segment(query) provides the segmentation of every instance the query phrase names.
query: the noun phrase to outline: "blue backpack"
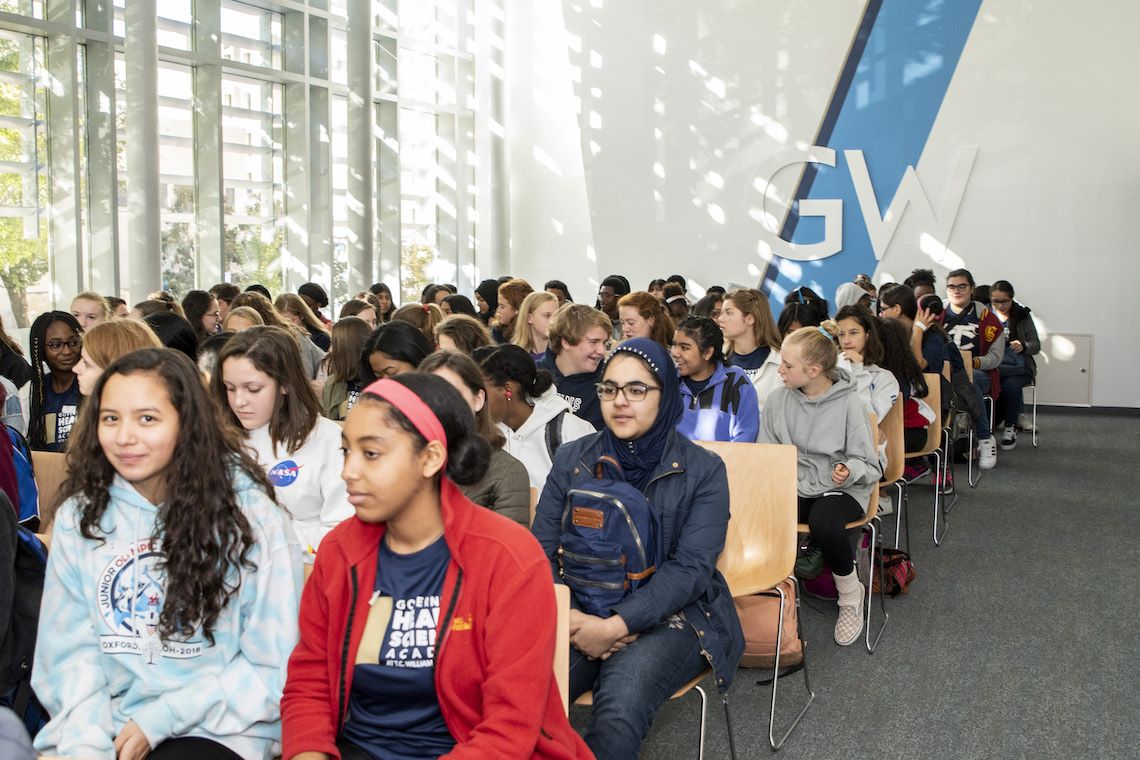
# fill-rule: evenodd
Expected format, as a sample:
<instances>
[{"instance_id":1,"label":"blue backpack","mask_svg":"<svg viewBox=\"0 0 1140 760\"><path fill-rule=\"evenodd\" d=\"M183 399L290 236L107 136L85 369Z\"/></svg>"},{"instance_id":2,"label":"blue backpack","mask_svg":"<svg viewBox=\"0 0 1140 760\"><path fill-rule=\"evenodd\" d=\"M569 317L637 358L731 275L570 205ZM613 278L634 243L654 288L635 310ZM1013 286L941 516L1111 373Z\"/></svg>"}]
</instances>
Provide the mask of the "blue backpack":
<instances>
[{"instance_id":1,"label":"blue backpack","mask_svg":"<svg viewBox=\"0 0 1140 760\"><path fill-rule=\"evenodd\" d=\"M10 426L6 426L12 452L13 463L15 470L20 504L16 505L19 523L33 530L39 530L38 488L35 479L30 449L27 441L21 433Z\"/></svg>"},{"instance_id":2,"label":"blue backpack","mask_svg":"<svg viewBox=\"0 0 1140 760\"><path fill-rule=\"evenodd\" d=\"M613 457L603 456L594 466L595 481L588 487L573 488L568 491L562 518L560 544L557 552L560 576L572 592L575 606L583 612L605 618L612 616L612 609L633 590L646 584L655 571L656 520L648 500L642 492L625 480L620 464Z\"/></svg>"}]
</instances>

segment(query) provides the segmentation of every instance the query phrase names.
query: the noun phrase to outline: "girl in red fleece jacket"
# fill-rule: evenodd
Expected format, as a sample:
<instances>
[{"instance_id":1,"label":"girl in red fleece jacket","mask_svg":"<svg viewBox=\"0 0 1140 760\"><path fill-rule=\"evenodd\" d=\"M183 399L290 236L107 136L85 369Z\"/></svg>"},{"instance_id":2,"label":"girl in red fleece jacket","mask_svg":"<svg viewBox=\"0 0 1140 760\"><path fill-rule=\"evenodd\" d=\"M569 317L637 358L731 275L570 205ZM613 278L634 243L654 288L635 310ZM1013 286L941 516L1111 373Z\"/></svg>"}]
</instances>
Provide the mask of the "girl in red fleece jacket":
<instances>
[{"instance_id":1,"label":"girl in red fleece jacket","mask_svg":"<svg viewBox=\"0 0 1140 760\"><path fill-rule=\"evenodd\" d=\"M528 530L466 499L455 485L477 482L488 466L490 451L461 395L442 378L421 373L408 373L368 385L349 415L343 433L344 477L356 516L345 521L324 538L301 601L299 644L292 655L282 704L284 757L289 760L421 758L587 758L593 756L568 723L553 675L556 611L548 561Z\"/></svg>"}]
</instances>

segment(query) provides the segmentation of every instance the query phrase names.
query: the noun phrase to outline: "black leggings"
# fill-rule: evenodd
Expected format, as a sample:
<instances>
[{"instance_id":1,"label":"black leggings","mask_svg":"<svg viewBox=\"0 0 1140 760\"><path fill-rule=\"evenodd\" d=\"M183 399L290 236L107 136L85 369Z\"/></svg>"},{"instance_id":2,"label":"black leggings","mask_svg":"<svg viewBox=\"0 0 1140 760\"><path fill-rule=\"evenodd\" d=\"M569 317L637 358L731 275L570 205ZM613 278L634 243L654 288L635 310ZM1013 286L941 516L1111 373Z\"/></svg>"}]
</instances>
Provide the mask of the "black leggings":
<instances>
[{"instance_id":1,"label":"black leggings","mask_svg":"<svg viewBox=\"0 0 1140 760\"><path fill-rule=\"evenodd\" d=\"M240 756L222 744L209 739L198 737L175 737L162 742L147 756L147 760L242 760Z\"/></svg>"},{"instance_id":2,"label":"black leggings","mask_svg":"<svg viewBox=\"0 0 1140 760\"><path fill-rule=\"evenodd\" d=\"M340 751L342 760L372 760L371 755L359 746L341 737L337 742L338 751Z\"/></svg>"},{"instance_id":3,"label":"black leggings","mask_svg":"<svg viewBox=\"0 0 1140 760\"><path fill-rule=\"evenodd\" d=\"M806 523L809 527L812 542L821 549L824 559L835 575L848 576L854 568L852 543L845 528L846 524L861 519L865 513L863 508L850 494L836 492L817 497L798 497L798 515L800 523Z\"/></svg>"}]
</instances>

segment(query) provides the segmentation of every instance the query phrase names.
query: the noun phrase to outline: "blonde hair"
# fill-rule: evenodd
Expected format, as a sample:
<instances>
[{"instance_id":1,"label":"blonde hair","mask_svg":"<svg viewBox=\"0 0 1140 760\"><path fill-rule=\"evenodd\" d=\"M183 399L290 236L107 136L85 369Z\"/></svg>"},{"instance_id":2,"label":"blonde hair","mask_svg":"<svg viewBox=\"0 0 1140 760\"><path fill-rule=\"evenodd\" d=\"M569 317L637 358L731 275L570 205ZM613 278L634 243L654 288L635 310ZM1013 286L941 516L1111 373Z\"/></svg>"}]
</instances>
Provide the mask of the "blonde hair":
<instances>
[{"instance_id":1,"label":"blonde hair","mask_svg":"<svg viewBox=\"0 0 1140 760\"><path fill-rule=\"evenodd\" d=\"M223 331L230 331L229 325L232 318L237 317L245 319L255 325L264 325L265 323L260 313L252 307L246 306L239 306L231 308L223 322Z\"/></svg>"},{"instance_id":2,"label":"blonde hair","mask_svg":"<svg viewBox=\"0 0 1140 760\"><path fill-rule=\"evenodd\" d=\"M533 353L535 348L533 330L528 321L529 317L541 306L552 301L557 303L557 297L545 291L535 291L528 294L523 300L519 309L519 313L516 318L511 343Z\"/></svg>"},{"instance_id":3,"label":"blonde hair","mask_svg":"<svg viewBox=\"0 0 1140 760\"><path fill-rule=\"evenodd\" d=\"M153 347L162 348L162 344L150 325L142 321L115 319L95 324L83 334L83 349L94 363L104 369L121 357L136 350Z\"/></svg>"},{"instance_id":4,"label":"blonde hair","mask_svg":"<svg viewBox=\"0 0 1140 760\"><path fill-rule=\"evenodd\" d=\"M784 342L784 348L795 347L800 349L805 364L820 366L823 373L834 380L838 377L837 365L838 355L837 337L839 330L835 321L825 320L821 325L799 328L788 335Z\"/></svg>"},{"instance_id":5,"label":"blonde hair","mask_svg":"<svg viewBox=\"0 0 1140 760\"><path fill-rule=\"evenodd\" d=\"M628 306L636 308L640 316L647 321L652 320L653 324L650 337L654 341L667 348L671 346L675 328L672 318L660 300L645 291L636 291L621 297L618 303L618 307Z\"/></svg>"},{"instance_id":6,"label":"blonde hair","mask_svg":"<svg viewBox=\"0 0 1140 760\"><path fill-rule=\"evenodd\" d=\"M102 310L101 320L110 320L113 316L113 311L110 306L105 297L92 291L87 291L77 294L72 300L71 304L74 308L75 301L82 300L98 303Z\"/></svg>"},{"instance_id":7,"label":"blonde hair","mask_svg":"<svg viewBox=\"0 0 1140 760\"><path fill-rule=\"evenodd\" d=\"M750 315L754 318L753 331L754 339L759 347L765 346L778 351L781 347L781 337L766 296L758 290L752 289L736 289L726 294L723 300L730 301L745 315ZM731 356L734 352L734 341L726 340L725 356Z\"/></svg>"}]
</instances>

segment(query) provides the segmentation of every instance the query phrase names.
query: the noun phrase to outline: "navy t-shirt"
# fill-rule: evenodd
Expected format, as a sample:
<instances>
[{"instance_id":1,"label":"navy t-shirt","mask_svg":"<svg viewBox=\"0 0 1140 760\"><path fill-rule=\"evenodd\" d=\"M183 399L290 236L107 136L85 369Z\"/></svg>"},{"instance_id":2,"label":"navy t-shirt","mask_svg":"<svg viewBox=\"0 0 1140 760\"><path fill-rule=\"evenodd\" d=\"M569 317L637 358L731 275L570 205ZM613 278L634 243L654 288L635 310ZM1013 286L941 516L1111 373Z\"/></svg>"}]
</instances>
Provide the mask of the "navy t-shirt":
<instances>
[{"instance_id":1,"label":"navy t-shirt","mask_svg":"<svg viewBox=\"0 0 1140 760\"><path fill-rule=\"evenodd\" d=\"M771 353L771 348L767 346L761 346L752 352L745 354L734 354L726 359L727 364L737 367L744 371L750 381L755 382L756 377Z\"/></svg>"},{"instance_id":2,"label":"navy t-shirt","mask_svg":"<svg viewBox=\"0 0 1140 760\"><path fill-rule=\"evenodd\" d=\"M343 737L377 760L404 760L414 758L435 758L447 753L455 746L441 713L433 679L437 623L440 613L440 596L451 555L443 537L416 554L396 554L382 540L379 552L377 578L364 636L356 658L347 720L342 730Z\"/></svg>"},{"instance_id":3,"label":"navy t-shirt","mask_svg":"<svg viewBox=\"0 0 1140 760\"><path fill-rule=\"evenodd\" d=\"M946 330L960 349L972 351L976 356L978 347L978 331L980 321L972 302L965 307L965 315L958 319L960 312L955 312L951 306L947 305L945 312L944 323Z\"/></svg>"},{"instance_id":4,"label":"navy t-shirt","mask_svg":"<svg viewBox=\"0 0 1140 760\"><path fill-rule=\"evenodd\" d=\"M538 367L552 373L557 394L568 402L571 413L591 423L597 430L601 430L605 423L602 415L600 402L597 395L596 384L600 382L603 372L603 365L600 363L596 371L569 375L563 375L557 366L554 354L548 350Z\"/></svg>"},{"instance_id":5,"label":"navy t-shirt","mask_svg":"<svg viewBox=\"0 0 1140 760\"><path fill-rule=\"evenodd\" d=\"M690 391L694 399L698 398L702 392L706 389L711 381L713 376L711 374L710 376L700 381L694 380L690 377L682 377L683 381Z\"/></svg>"},{"instance_id":6,"label":"navy t-shirt","mask_svg":"<svg viewBox=\"0 0 1140 760\"><path fill-rule=\"evenodd\" d=\"M69 388L62 393L55 393L50 375L45 378L45 396L41 411L44 421L45 445L43 451L62 452L77 417L80 396L78 378L75 378Z\"/></svg>"}]
</instances>

